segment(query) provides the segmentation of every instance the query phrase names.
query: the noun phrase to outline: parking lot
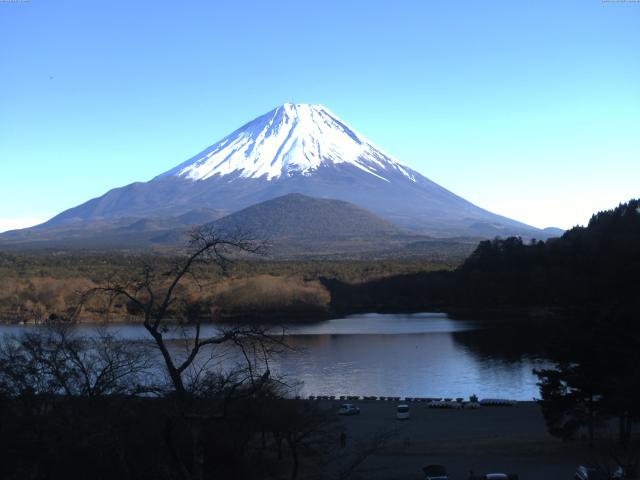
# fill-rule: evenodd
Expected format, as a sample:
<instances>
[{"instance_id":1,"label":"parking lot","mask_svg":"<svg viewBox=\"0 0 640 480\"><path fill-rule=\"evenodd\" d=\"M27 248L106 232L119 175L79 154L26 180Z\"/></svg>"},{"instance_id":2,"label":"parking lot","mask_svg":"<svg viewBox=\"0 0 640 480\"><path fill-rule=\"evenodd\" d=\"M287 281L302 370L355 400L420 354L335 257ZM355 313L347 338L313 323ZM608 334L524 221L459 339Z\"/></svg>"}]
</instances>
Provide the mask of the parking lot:
<instances>
[{"instance_id":1,"label":"parking lot","mask_svg":"<svg viewBox=\"0 0 640 480\"><path fill-rule=\"evenodd\" d=\"M572 479L577 466L582 463L589 463L590 457L588 450L576 445L564 443L550 436L546 431L544 420L538 406L532 402L521 402L511 407L483 407L477 410L465 409L438 409L428 408L426 403L410 403L410 420L397 420L395 415L398 402L380 401L350 401L360 407L360 415L341 417L348 445L364 444L377 435L385 435L389 438L381 450L367 459L359 469L359 477L369 479L408 479L421 478L421 468L428 464L442 464L448 469L450 479L467 480L471 471L477 474L491 472L518 473L520 479L544 479L551 480ZM342 401L323 401L324 406L337 410Z\"/></svg>"}]
</instances>

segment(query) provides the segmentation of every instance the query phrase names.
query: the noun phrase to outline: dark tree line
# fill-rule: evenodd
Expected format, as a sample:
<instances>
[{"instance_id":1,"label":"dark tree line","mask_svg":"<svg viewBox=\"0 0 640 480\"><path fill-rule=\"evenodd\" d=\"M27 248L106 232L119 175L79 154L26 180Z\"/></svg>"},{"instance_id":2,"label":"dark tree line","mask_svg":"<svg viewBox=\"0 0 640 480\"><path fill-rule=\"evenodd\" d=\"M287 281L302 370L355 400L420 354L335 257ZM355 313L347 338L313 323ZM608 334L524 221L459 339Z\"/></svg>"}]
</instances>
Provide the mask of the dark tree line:
<instances>
[{"instance_id":1,"label":"dark tree line","mask_svg":"<svg viewBox=\"0 0 640 480\"><path fill-rule=\"evenodd\" d=\"M602 465L612 464L625 472L625 478L635 478L640 460L640 440L634 427L640 420L640 322L637 313L612 309L607 312L598 311L580 318L560 327L554 343L549 349L549 354L554 362L553 367L533 372L539 377L540 403L549 433L565 440L586 440L596 463Z\"/></svg>"},{"instance_id":2,"label":"dark tree line","mask_svg":"<svg viewBox=\"0 0 640 480\"><path fill-rule=\"evenodd\" d=\"M459 301L473 305L494 304L500 305L531 306L540 305L591 309L601 307L608 309L612 306L636 309L640 306L637 290L640 267L640 200L632 200L613 209L595 214L586 227L576 227L568 231L560 238L526 244L517 238L499 239L483 242L455 274L466 290L459 293Z\"/></svg>"},{"instance_id":3,"label":"dark tree line","mask_svg":"<svg viewBox=\"0 0 640 480\"><path fill-rule=\"evenodd\" d=\"M339 312L352 310L381 311L417 311L428 309L455 311L460 309L477 310L525 310L539 307L560 309L569 315L614 307L626 310L640 310L639 280L640 264L640 200L632 200L612 210L601 212L593 216L586 227L575 227L559 238L526 242L517 237L482 241L466 261L456 271L427 272L393 276L360 284L352 284L324 278L323 283L331 291L333 309Z\"/></svg>"},{"instance_id":4,"label":"dark tree line","mask_svg":"<svg viewBox=\"0 0 640 480\"><path fill-rule=\"evenodd\" d=\"M574 438L578 436L586 436L592 445L596 439L599 427L612 427L610 419L615 419L620 444L629 444L632 438L632 427L640 418L640 327L637 316L612 310L608 313L582 319L570 327L565 327L548 351L555 362L554 368L537 371L541 389L541 404L550 432L562 438Z\"/></svg>"}]
</instances>

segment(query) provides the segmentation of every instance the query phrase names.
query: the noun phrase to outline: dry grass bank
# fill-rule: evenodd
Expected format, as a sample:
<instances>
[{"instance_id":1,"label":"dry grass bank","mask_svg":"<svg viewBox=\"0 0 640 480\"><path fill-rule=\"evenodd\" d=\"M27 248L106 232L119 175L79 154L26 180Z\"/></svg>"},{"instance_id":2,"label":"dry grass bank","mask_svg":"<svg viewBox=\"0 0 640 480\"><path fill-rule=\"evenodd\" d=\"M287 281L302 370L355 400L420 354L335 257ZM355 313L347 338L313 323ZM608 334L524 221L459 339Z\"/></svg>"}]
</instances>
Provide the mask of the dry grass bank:
<instances>
[{"instance_id":1,"label":"dry grass bank","mask_svg":"<svg viewBox=\"0 0 640 480\"><path fill-rule=\"evenodd\" d=\"M187 277L181 287L181 295L190 300L198 300L210 305L210 315L229 318L248 317L281 317L293 319L326 314L329 307L330 295L317 279L324 278L337 279L353 285L398 274L454 268L455 264L444 264L425 259L416 260L336 261L241 261L233 264L225 276L214 266L198 267L199 283ZM81 293L105 283L107 279L115 277L130 281L140 274L142 264L151 264L159 272L169 271L178 259L174 257L115 254L90 255L53 253L37 255L23 254L0 253L0 322L41 323L51 316L67 316L78 303ZM87 302L80 317L81 321L135 321L131 307L121 298L110 303L104 298L94 297Z\"/></svg>"},{"instance_id":2,"label":"dry grass bank","mask_svg":"<svg viewBox=\"0 0 640 480\"><path fill-rule=\"evenodd\" d=\"M214 290L213 296L223 315L232 316L258 315L265 316L271 316L282 315L287 316L325 313L329 310L330 294L318 281L306 281L298 277L288 276L259 275L254 277L230 279L220 282Z\"/></svg>"},{"instance_id":3,"label":"dry grass bank","mask_svg":"<svg viewBox=\"0 0 640 480\"><path fill-rule=\"evenodd\" d=\"M199 283L187 279L181 289L181 296L191 301L198 301L210 306L204 314L209 319L242 317L263 318L280 316L286 318L322 315L328 312L330 298L328 291L316 280L307 280L293 276L262 275L223 279L215 282ZM11 323L42 323L52 316L64 317L70 315L79 303L82 293L99 285L87 278L69 278L35 277L30 279L0 278L0 321ZM100 321L123 322L136 320L135 310L122 297L111 301L106 296L94 295L84 304L79 321Z\"/></svg>"}]
</instances>

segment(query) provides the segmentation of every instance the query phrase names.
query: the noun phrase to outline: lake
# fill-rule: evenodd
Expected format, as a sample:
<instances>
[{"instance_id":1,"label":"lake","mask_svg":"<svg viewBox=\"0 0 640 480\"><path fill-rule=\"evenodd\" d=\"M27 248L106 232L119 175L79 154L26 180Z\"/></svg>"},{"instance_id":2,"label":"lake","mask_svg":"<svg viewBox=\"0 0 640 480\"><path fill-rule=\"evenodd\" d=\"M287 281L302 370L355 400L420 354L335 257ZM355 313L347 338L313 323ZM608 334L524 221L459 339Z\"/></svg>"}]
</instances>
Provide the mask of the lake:
<instances>
[{"instance_id":1,"label":"lake","mask_svg":"<svg viewBox=\"0 0 640 480\"><path fill-rule=\"evenodd\" d=\"M270 359L270 371L286 378L289 384L298 384L294 391L301 395L356 395L434 397L466 397L475 394L482 398L494 397L529 400L539 396L533 369L550 365L541 353L547 330L524 325L519 322L464 320L454 320L441 313L420 313L416 314L362 314L307 324L287 325L286 330L286 343L293 348ZM127 339L148 339L148 334L141 325L109 325L104 328ZM0 334L18 333L28 327L1 325ZM239 355L230 352L218 360L222 366L237 361ZM78 329L89 335L97 327L82 324ZM203 333L213 333L217 327L207 324Z\"/></svg>"}]
</instances>

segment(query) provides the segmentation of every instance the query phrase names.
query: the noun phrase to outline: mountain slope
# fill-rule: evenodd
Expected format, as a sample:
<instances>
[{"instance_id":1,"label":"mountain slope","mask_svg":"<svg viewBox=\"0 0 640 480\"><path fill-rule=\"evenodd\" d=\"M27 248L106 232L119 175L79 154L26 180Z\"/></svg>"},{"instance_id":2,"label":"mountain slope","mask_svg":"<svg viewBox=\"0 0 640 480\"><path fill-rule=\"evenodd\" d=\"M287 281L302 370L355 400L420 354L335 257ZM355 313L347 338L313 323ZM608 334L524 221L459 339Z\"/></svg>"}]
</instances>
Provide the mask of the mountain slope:
<instances>
[{"instance_id":1,"label":"mountain slope","mask_svg":"<svg viewBox=\"0 0 640 480\"><path fill-rule=\"evenodd\" d=\"M61 213L45 223L23 233L30 235L39 232L62 232L71 226L78 231L94 225L122 224L122 219L153 219L151 223L187 214L195 209L209 209L222 216L270 199L291 193L301 193L308 196L346 201L365 209L400 227L422 234L439 237L486 237L520 235L526 237L547 238L550 233L482 209L440 186L385 153L321 105L285 104L255 119L185 162L147 182L139 182L111 190L102 196Z\"/></svg>"},{"instance_id":2,"label":"mountain slope","mask_svg":"<svg viewBox=\"0 0 640 480\"><path fill-rule=\"evenodd\" d=\"M254 237L278 240L285 239L324 239L399 235L404 233L399 228L361 208L347 202L337 200L312 198L301 194L288 194L246 208L213 222L213 226L222 231L233 232L238 230L251 232Z\"/></svg>"}]
</instances>

